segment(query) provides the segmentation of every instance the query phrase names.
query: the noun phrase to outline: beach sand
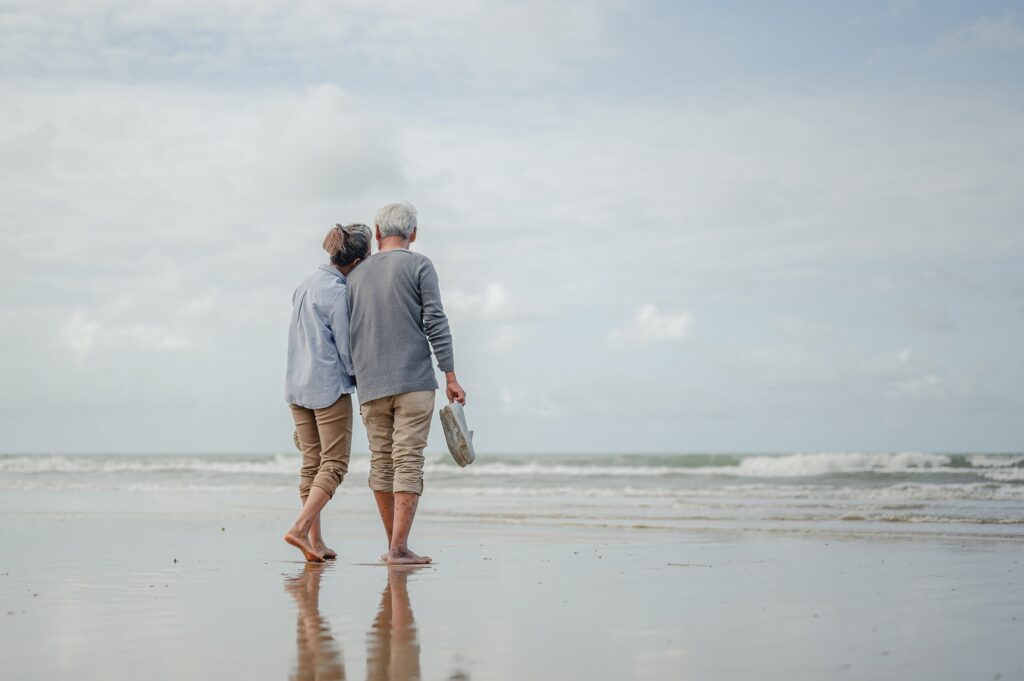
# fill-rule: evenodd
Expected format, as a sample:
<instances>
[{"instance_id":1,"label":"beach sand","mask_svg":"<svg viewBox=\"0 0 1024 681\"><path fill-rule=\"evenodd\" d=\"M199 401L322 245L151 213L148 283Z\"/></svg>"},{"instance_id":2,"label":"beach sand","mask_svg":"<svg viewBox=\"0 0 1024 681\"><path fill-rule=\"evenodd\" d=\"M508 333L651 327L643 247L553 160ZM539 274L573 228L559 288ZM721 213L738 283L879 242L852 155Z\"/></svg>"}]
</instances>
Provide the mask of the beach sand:
<instances>
[{"instance_id":1,"label":"beach sand","mask_svg":"<svg viewBox=\"0 0 1024 681\"><path fill-rule=\"evenodd\" d=\"M477 679L719 679L749 677L801 679L1024 679L1024 592L1020 586L1024 544L1014 539L831 536L827 533L637 529L468 522L431 518L429 496L425 497L411 547L436 559L427 569L396 570L374 563L385 546L368 496L350 496L324 513L325 535L341 557L322 566L307 566L280 538L295 513L284 496L267 503L240 496L9 492L1 500L0 650L4 679Z\"/></svg>"}]
</instances>

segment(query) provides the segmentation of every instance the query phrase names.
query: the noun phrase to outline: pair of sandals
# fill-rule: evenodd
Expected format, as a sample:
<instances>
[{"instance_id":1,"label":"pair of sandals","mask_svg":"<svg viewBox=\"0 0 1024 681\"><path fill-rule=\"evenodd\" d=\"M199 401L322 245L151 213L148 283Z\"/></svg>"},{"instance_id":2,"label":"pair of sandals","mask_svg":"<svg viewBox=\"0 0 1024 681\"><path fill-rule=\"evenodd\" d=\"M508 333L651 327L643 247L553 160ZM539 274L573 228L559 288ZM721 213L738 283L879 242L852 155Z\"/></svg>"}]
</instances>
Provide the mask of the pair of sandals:
<instances>
[{"instance_id":1,"label":"pair of sandals","mask_svg":"<svg viewBox=\"0 0 1024 681\"><path fill-rule=\"evenodd\" d=\"M474 432L468 429L463 405L457 402L453 402L443 407L439 413L442 426L450 453L457 464L462 468L474 462L476 457L472 440Z\"/></svg>"},{"instance_id":2,"label":"pair of sandals","mask_svg":"<svg viewBox=\"0 0 1024 681\"><path fill-rule=\"evenodd\" d=\"M474 462L476 457L472 440L474 431L469 430L466 420L464 409L460 403L454 402L443 407L439 412L441 422L448 448L454 460L460 467L464 467ZM296 449L301 450L298 438L297 431L293 431L293 439Z\"/></svg>"}]
</instances>

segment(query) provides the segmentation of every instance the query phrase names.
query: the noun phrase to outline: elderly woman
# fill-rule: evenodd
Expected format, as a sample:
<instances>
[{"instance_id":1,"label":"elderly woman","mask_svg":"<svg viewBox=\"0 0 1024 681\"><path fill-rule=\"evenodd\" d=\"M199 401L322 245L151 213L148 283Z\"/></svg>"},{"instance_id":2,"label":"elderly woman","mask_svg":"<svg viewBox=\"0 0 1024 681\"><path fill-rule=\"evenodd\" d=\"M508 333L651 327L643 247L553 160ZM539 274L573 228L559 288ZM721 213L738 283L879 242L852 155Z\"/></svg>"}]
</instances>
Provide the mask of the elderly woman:
<instances>
[{"instance_id":1,"label":"elderly woman","mask_svg":"<svg viewBox=\"0 0 1024 681\"><path fill-rule=\"evenodd\" d=\"M323 247L331 259L305 278L295 291L289 333L286 381L286 395L294 420L298 445L303 454L299 490L303 508L293 526L284 536L285 541L299 549L307 561L319 562L338 555L325 544L321 531L320 514L347 472L351 449L353 411L351 398L355 385L349 338L349 313L346 283L347 275L370 254L371 232L365 224L333 226L323 241Z\"/></svg>"}]
</instances>

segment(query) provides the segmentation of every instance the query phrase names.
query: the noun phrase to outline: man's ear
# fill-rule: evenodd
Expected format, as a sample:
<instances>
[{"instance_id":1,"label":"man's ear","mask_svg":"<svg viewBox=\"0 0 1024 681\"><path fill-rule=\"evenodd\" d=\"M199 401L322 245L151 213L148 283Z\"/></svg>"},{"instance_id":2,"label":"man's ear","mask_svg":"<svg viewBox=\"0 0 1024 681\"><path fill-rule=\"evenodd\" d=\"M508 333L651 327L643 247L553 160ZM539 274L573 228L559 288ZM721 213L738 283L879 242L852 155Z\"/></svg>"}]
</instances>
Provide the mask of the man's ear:
<instances>
[{"instance_id":1,"label":"man's ear","mask_svg":"<svg viewBox=\"0 0 1024 681\"><path fill-rule=\"evenodd\" d=\"M418 225L416 228L415 226L410 237L410 243L415 242L417 237Z\"/></svg>"},{"instance_id":2,"label":"man's ear","mask_svg":"<svg viewBox=\"0 0 1024 681\"><path fill-rule=\"evenodd\" d=\"M382 239L382 236L380 230L379 225L375 225L375 238L379 245Z\"/></svg>"}]
</instances>

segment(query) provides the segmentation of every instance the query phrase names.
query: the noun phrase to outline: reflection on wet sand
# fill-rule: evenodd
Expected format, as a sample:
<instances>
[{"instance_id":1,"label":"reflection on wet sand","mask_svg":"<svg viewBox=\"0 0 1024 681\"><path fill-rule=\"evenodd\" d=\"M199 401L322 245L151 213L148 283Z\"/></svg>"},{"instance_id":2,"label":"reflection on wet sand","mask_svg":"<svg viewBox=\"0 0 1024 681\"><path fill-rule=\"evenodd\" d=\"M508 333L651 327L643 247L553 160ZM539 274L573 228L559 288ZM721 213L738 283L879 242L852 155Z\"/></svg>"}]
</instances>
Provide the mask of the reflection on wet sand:
<instances>
[{"instance_id":1,"label":"reflection on wet sand","mask_svg":"<svg viewBox=\"0 0 1024 681\"><path fill-rule=\"evenodd\" d=\"M367 681L417 681L421 678L420 669L420 650L416 626L407 589L408 574L411 568L405 567L389 567L388 572L388 583L383 592L378 612L367 635Z\"/></svg>"},{"instance_id":2,"label":"reflection on wet sand","mask_svg":"<svg viewBox=\"0 0 1024 681\"><path fill-rule=\"evenodd\" d=\"M407 588L408 575L418 567L388 567L388 580L381 597L380 606L367 635L366 646L367 681L419 681L421 677L418 633ZM327 680L339 680L347 678L341 652L330 631L329 624L319 611L319 593L321 576L328 567L328 563L307 563L298 575L285 581L285 589L295 597L298 608L297 643L297 665L292 678L296 681ZM463 680L468 678L465 674L456 672L451 678Z\"/></svg>"},{"instance_id":3,"label":"reflection on wet sand","mask_svg":"<svg viewBox=\"0 0 1024 681\"><path fill-rule=\"evenodd\" d=\"M297 632L297 661L295 671L291 678L297 681L327 680L342 680L346 678L345 669L340 650L331 634L329 625L325 618L320 615L318 602L321 578L327 563L306 563L302 572L285 582L285 589L295 597L298 607Z\"/></svg>"}]
</instances>

